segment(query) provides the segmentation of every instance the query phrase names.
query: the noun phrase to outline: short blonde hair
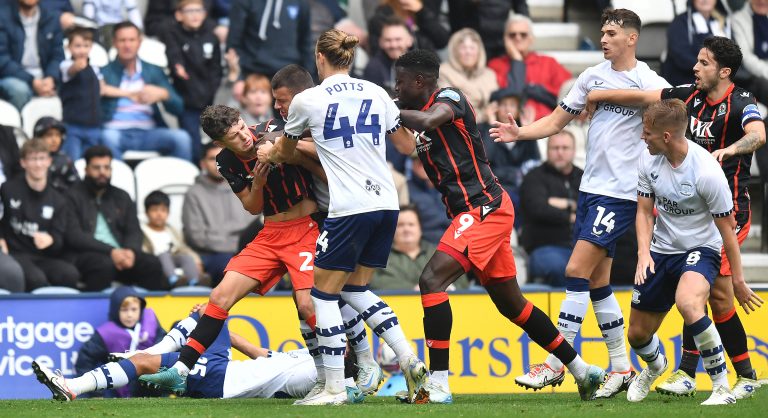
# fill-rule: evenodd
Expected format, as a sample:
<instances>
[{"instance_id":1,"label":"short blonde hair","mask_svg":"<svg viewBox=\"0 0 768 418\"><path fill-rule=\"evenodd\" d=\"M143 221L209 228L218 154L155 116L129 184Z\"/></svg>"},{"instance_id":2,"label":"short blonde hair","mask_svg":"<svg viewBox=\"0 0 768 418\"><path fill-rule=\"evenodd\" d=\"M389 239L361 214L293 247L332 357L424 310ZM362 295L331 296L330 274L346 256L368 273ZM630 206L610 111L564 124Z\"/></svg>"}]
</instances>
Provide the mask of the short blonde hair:
<instances>
[{"instance_id":1,"label":"short blonde hair","mask_svg":"<svg viewBox=\"0 0 768 418\"><path fill-rule=\"evenodd\" d=\"M675 134L684 135L686 129L688 117L685 104L680 99L665 99L652 104L646 109L643 117L644 123L647 123L650 127L660 128Z\"/></svg>"}]
</instances>

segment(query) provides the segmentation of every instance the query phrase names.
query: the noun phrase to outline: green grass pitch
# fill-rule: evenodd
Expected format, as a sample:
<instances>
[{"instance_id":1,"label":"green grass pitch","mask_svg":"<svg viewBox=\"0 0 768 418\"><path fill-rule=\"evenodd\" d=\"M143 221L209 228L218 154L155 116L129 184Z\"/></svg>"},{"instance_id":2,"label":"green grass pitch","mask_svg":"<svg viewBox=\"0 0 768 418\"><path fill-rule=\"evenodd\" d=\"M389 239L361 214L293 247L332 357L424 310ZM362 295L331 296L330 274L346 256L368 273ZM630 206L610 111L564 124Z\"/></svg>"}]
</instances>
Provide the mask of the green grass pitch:
<instances>
[{"instance_id":1,"label":"green grass pitch","mask_svg":"<svg viewBox=\"0 0 768 418\"><path fill-rule=\"evenodd\" d=\"M407 405L398 403L392 398L368 397L364 404L320 407L293 407L292 400L256 399L216 400L172 399L167 398L113 399L89 399L66 403L49 400L0 400L0 417L170 417L174 418L201 417L322 417L333 418L348 417L371 418L428 417L497 417L526 416L540 418L550 417L591 418L601 417L605 415L642 418L663 417L679 418L684 417L759 417L768 411L768 391L765 387L751 399L740 401L736 404L720 407L703 407L699 405L710 393L699 393L693 398L672 398L653 393L642 403L628 403L623 392L617 399L587 402L581 402L576 394L459 395L455 396L454 405Z\"/></svg>"}]
</instances>

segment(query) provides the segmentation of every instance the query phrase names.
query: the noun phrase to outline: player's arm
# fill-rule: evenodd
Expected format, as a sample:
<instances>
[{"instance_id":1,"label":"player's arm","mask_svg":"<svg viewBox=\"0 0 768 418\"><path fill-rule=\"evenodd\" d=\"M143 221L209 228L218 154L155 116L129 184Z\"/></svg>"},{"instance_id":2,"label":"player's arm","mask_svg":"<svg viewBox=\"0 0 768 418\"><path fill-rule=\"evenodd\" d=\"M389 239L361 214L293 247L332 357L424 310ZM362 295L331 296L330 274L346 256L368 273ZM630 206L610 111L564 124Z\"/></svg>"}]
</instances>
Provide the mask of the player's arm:
<instances>
[{"instance_id":1,"label":"player's arm","mask_svg":"<svg viewBox=\"0 0 768 418\"><path fill-rule=\"evenodd\" d=\"M311 133L305 132L302 138L302 140L298 141L296 149L301 153L319 162L319 156L317 150L316 145L312 137L311 138Z\"/></svg>"},{"instance_id":2,"label":"player's arm","mask_svg":"<svg viewBox=\"0 0 768 418\"><path fill-rule=\"evenodd\" d=\"M511 114L508 115L511 123L502 123L497 121L493 123L493 127L489 130L491 138L496 142L511 142L521 140L535 140L551 136L561 131L576 115L568 112L558 106L552 113L540 119L529 125L521 127L518 126Z\"/></svg>"},{"instance_id":3,"label":"player's arm","mask_svg":"<svg viewBox=\"0 0 768 418\"><path fill-rule=\"evenodd\" d=\"M230 332L230 340L232 347L244 354L251 359L255 359L259 357L268 357L270 351L261 347L256 346L243 337L231 331Z\"/></svg>"},{"instance_id":4,"label":"player's arm","mask_svg":"<svg viewBox=\"0 0 768 418\"><path fill-rule=\"evenodd\" d=\"M253 176L253 180L250 187L246 187L236 194L245 209L251 214L256 215L262 212L264 204L263 195L263 188L266 182L270 167L268 163L264 163L258 162L255 166L252 172Z\"/></svg>"},{"instance_id":5,"label":"player's arm","mask_svg":"<svg viewBox=\"0 0 768 418\"><path fill-rule=\"evenodd\" d=\"M748 314L762 305L763 301L746 283L744 278L739 246L736 233L735 234L736 221L734 215L732 214L722 217L715 217L714 221L721 235L725 252L731 267L732 275L732 282L736 298L744 310Z\"/></svg>"},{"instance_id":6,"label":"player's arm","mask_svg":"<svg viewBox=\"0 0 768 418\"><path fill-rule=\"evenodd\" d=\"M402 125L415 131L422 132L432 130L451 121L454 114L450 107L442 103L438 102L425 111L411 110L400 110L400 116Z\"/></svg>"},{"instance_id":7,"label":"player's arm","mask_svg":"<svg viewBox=\"0 0 768 418\"><path fill-rule=\"evenodd\" d=\"M661 100L661 90L642 90L622 89L614 90L596 89L589 92L587 96L587 109L592 104L599 102L606 102L628 106L646 106Z\"/></svg>"},{"instance_id":8,"label":"player's arm","mask_svg":"<svg viewBox=\"0 0 768 418\"><path fill-rule=\"evenodd\" d=\"M650 246L652 237L654 221L653 209L654 203L653 194L640 192L638 194L638 202L636 218L636 230L638 249L638 262L635 275L635 284L640 285L644 283L646 279L646 273L649 268L651 273L655 273L655 266L650 254Z\"/></svg>"},{"instance_id":9,"label":"player's arm","mask_svg":"<svg viewBox=\"0 0 768 418\"><path fill-rule=\"evenodd\" d=\"M275 142L275 146L266 151L258 150L258 157L260 163L275 163L277 164L286 162L292 158L297 148L299 140L297 139L290 139L285 136L280 136Z\"/></svg>"},{"instance_id":10,"label":"player's arm","mask_svg":"<svg viewBox=\"0 0 768 418\"><path fill-rule=\"evenodd\" d=\"M755 151L766 143L765 123L761 120L753 120L744 126L745 135L741 138L726 148L715 150L712 154L717 160L721 162L736 155L749 154Z\"/></svg>"},{"instance_id":11,"label":"player's arm","mask_svg":"<svg viewBox=\"0 0 768 418\"><path fill-rule=\"evenodd\" d=\"M415 149L416 144L415 142L415 138L411 131L402 126L400 126L396 131L388 135L388 137L392 142L399 153L403 154L408 155L412 153Z\"/></svg>"}]
</instances>

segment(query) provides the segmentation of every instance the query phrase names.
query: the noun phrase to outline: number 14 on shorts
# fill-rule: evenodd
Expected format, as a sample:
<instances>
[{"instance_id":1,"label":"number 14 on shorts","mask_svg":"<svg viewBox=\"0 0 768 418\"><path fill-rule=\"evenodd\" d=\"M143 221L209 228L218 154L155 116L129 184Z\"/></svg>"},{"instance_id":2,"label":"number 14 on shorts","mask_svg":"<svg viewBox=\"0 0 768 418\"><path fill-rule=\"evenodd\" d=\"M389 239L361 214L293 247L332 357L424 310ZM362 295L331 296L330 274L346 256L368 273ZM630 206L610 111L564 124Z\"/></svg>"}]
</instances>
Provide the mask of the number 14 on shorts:
<instances>
[{"instance_id":1,"label":"number 14 on shorts","mask_svg":"<svg viewBox=\"0 0 768 418\"><path fill-rule=\"evenodd\" d=\"M605 232L610 233L614 229L615 223L614 219L615 213L611 211L606 214L606 209L602 206L597 206L596 209L598 213L593 223L592 231L594 235L598 236ZM605 227L604 231L600 230L599 228L601 225Z\"/></svg>"}]
</instances>

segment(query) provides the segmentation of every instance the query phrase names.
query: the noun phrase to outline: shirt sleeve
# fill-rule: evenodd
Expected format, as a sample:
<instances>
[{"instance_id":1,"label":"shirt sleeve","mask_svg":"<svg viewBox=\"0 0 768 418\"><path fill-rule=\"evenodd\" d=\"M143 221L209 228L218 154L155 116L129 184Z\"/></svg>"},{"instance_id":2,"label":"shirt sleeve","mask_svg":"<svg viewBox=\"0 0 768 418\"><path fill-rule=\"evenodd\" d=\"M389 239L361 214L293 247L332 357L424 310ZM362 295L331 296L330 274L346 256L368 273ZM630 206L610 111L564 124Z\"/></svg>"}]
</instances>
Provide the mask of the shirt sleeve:
<instances>
[{"instance_id":1,"label":"shirt sleeve","mask_svg":"<svg viewBox=\"0 0 768 418\"><path fill-rule=\"evenodd\" d=\"M452 121L464 117L466 110L466 105L467 101L466 97L462 98L462 94L452 88L445 88L439 93L437 95L432 106L439 104L447 105L451 110L453 114Z\"/></svg>"},{"instance_id":2,"label":"shirt sleeve","mask_svg":"<svg viewBox=\"0 0 768 418\"><path fill-rule=\"evenodd\" d=\"M235 195L245 189L248 184L239 176L235 173L229 170L226 163L226 160L217 157L217 169L220 173L227 181L231 188ZM221 157L221 152L218 156Z\"/></svg>"},{"instance_id":3,"label":"shirt sleeve","mask_svg":"<svg viewBox=\"0 0 768 418\"><path fill-rule=\"evenodd\" d=\"M584 71L579 76L576 82L563 100L560 101L559 106L565 111L574 115L579 115L586 105L587 96L589 92L587 87L588 85L588 78L592 71Z\"/></svg>"},{"instance_id":4,"label":"shirt sleeve","mask_svg":"<svg viewBox=\"0 0 768 418\"><path fill-rule=\"evenodd\" d=\"M738 103L740 114L741 125L742 129L749 123L753 121L763 121L762 116L756 104L755 96L750 93L745 91L740 93Z\"/></svg>"},{"instance_id":5,"label":"shirt sleeve","mask_svg":"<svg viewBox=\"0 0 768 418\"><path fill-rule=\"evenodd\" d=\"M643 80L643 90L655 90L667 88L672 87L667 80L657 74L655 71L648 69L649 73L649 77L645 80Z\"/></svg>"},{"instance_id":6,"label":"shirt sleeve","mask_svg":"<svg viewBox=\"0 0 768 418\"><path fill-rule=\"evenodd\" d=\"M729 216L733 209L733 199L731 195L731 191L724 173L716 164L712 164L711 170L703 170L704 175L698 179L697 188L700 195L706 202L713 217L717 218Z\"/></svg>"},{"instance_id":7,"label":"shirt sleeve","mask_svg":"<svg viewBox=\"0 0 768 418\"><path fill-rule=\"evenodd\" d=\"M647 173L646 164L646 160L645 156L641 156L638 168L638 196L648 198L653 198L655 195L651 183L648 178Z\"/></svg>"},{"instance_id":8,"label":"shirt sleeve","mask_svg":"<svg viewBox=\"0 0 768 418\"><path fill-rule=\"evenodd\" d=\"M695 86L688 84L690 85L684 85L673 87L663 88L661 92L661 99L671 99L675 98L679 99L683 101L687 100L695 90Z\"/></svg>"},{"instance_id":9,"label":"shirt sleeve","mask_svg":"<svg viewBox=\"0 0 768 418\"><path fill-rule=\"evenodd\" d=\"M284 136L289 139L298 140L309 125L309 114L310 110L306 102L308 90L295 96L291 104L287 120L284 131Z\"/></svg>"},{"instance_id":10,"label":"shirt sleeve","mask_svg":"<svg viewBox=\"0 0 768 418\"><path fill-rule=\"evenodd\" d=\"M385 92L382 92L382 97L386 104L385 126L387 135L393 133L401 126L400 115L400 110L397 106L394 101L387 96Z\"/></svg>"}]
</instances>

